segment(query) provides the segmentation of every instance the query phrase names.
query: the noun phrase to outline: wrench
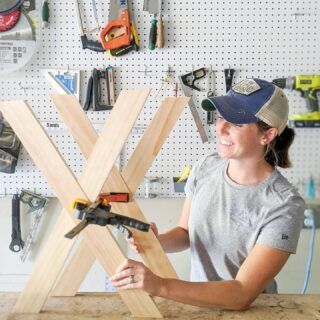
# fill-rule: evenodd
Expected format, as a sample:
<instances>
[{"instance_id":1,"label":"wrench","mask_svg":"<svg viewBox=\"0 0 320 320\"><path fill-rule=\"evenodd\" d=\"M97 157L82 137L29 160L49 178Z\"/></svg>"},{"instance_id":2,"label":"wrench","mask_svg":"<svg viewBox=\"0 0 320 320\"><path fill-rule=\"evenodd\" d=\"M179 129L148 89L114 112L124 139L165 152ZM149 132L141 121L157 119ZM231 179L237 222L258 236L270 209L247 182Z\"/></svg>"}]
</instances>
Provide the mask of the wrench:
<instances>
[{"instance_id":1,"label":"wrench","mask_svg":"<svg viewBox=\"0 0 320 320\"><path fill-rule=\"evenodd\" d=\"M12 232L11 236L12 240L9 246L9 249L14 252L18 252L22 249L24 245L24 241L21 238L20 217L20 199L18 194L14 194L12 200Z\"/></svg>"}]
</instances>

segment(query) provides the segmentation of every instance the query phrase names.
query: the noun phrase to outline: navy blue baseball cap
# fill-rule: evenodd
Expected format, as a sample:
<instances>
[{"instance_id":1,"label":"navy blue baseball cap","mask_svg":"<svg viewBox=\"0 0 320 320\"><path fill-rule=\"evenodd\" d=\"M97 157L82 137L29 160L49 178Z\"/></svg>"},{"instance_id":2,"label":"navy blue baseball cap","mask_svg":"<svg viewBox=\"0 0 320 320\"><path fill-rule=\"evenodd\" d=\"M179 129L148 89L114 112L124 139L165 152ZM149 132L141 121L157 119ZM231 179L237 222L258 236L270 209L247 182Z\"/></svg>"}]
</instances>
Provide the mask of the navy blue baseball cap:
<instances>
[{"instance_id":1,"label":"navy blue baseball cap","mask_svg":"<svg viewBox=\"0 0 320 320\"><path fill-rule=\"evenodd\" d=\"M212 111L216 109L226 121L236 124L241 124L256 123L261 120L269 125L278 129L280 135L287 124L289 111L288 100L282 90L270 82L259 79L245 79L232 87L225 96L214 96L206 98L202 102L202 108L207 111Z\"/></svg>"}]
</instances>

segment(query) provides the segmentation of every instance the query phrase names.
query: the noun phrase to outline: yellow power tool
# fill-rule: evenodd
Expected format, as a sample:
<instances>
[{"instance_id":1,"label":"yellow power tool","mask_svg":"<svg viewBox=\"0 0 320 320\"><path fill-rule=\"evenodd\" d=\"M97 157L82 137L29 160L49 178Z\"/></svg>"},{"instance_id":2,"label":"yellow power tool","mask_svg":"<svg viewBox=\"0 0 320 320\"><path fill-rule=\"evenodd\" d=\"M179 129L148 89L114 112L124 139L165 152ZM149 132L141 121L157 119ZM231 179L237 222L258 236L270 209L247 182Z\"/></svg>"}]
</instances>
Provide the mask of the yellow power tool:
<instances>
[{"instance_id":1,"label":"yellow power tool","mask_svg":"<svg viewBox=\"0 0 320 320\"><path fill-rule=\"evenodd\" d=\"M320 75L308 75L304 76L299 76L277 79L273 80L272 82L279 87L285 89L298 90L301 94L301 96L307 100L307 108L309 112L319 111L320 89Z\"/></svg>"}]
</instances>

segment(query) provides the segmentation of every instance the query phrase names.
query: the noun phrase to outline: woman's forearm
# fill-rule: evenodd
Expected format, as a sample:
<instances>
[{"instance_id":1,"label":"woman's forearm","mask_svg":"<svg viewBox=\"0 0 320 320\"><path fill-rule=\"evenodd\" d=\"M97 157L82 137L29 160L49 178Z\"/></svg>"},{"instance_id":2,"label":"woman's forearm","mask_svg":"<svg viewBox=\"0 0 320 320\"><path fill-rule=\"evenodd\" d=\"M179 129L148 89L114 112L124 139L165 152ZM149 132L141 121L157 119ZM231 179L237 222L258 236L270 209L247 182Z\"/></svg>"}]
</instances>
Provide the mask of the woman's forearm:
<instances>
[{"instance_id":1,"label":"woman's forearm","mask_svg":"<svg viewBox=\"0 0 320 320\"><path fill-rule=\"evenodd\" d=\"M170 253L182 251L187 249L190 247L188 231L178 226L163 234L160 234L158 238L165 252Z\"/></svg>"},{"instance_id":2,"label":"woman's forearm","mask_svg":"<svg viewBox=\"0 0 320 320\"><path fill-rule=\"evenodd\" d=\"M217 308L221 308L239 310L248 308L254 299L250 296L240 281L234 280L211 282L190 282L173 279L165 279L161 279L162 284L158 286L159 289L156 295L161 297L179 302L193 305L201 307Z\"/></svg>"}]
</instances>

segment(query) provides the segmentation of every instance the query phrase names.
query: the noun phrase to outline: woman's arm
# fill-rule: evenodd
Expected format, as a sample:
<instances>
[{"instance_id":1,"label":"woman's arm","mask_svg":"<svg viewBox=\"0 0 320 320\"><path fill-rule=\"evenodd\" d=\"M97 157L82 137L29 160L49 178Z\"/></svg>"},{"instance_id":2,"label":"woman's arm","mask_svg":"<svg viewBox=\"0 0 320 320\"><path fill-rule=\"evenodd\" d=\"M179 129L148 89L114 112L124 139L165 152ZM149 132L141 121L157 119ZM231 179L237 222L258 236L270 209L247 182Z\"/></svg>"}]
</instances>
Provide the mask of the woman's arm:
<instances>
[{"instance_id":1,"label":"woman's arm","mask_svg":"<svg viewBox=\"0 0 320 320\"><path fill-rule=\"evenodd\" d=\"M146 267L142 263L131 260L126 261L118 268L117 272L111 279L115 287L119 289L123 289L142 288L150 294L172 300L202 307L214 307L239 310L248 308L255 299L278 273L284 265L288 258L290 253L281 250L268 247L257 243L239 270L235 280L213 282L190 282L179 280L162 278L155 275Z\"/></svg>"},{"instance_id":2,"label":"woman's arm","mask_svg":"<svg viewBox=\"0 0 320 320\"><path fill-rule=\"evenodd\" d=\"M191 202L187 197L184 203L182 212L180 220L178 226L165 233L160 234L158 238L165 252L170 253L182 251L189 248L190 246L188 228L188 223L190 212Z\"/></svg>"},{"instance_id":3,"label":"woman's arm","mask_svg":"<svg viewBox=\"0 0 320 320\"><path fill-rule=\"evenodd\" d=\"M152 223L151 228L157 237L165 252L170 253L182 251L190 247L188 229L188 222L190 213L191 201L187 197L184 203L180 220L177 226L169 231L165 233L158 235L158 231L156 225ZM139 243L135 241L134 237L129 239L127 239L133 251L140 253Z\"/></svg>"}]
</instances>

